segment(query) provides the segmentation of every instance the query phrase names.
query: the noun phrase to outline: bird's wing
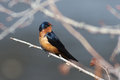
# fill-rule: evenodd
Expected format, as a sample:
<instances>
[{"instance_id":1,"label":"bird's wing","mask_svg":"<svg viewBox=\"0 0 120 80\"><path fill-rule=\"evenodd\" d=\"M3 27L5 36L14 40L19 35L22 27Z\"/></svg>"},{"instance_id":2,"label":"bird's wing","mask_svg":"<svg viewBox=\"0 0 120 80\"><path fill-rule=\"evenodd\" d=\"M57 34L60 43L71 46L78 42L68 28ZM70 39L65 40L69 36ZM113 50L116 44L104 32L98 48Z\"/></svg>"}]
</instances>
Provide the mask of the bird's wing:
<instances>
[{"instance_id":1,"label":"bird's wing","mask_svg":"<svg viewBox=\"0 0 120 80\"><path fill-rule=\"evenodd\" d=\"M64 45L63 45L56 35L55 36L54 32L51 32L46 34L48 40L50 44L54 46L58 49L59 49L60 52L62 49L65 49Z\"/></svg>"},{"instance_id":2,"label":"bird's wing","mask_svg":"<svg viewBox=\"0 0 120 80\"><path fill-rule=\"evenodd\" d=\"M70 59L77 61L74 57L70 54L69 53L65 48L64 46L59 39L54 33L53 31L51 32L46 34L48 40L50 44L56 47L63 55L61 55L67 58Z\"/></svg>"}]
</instances>

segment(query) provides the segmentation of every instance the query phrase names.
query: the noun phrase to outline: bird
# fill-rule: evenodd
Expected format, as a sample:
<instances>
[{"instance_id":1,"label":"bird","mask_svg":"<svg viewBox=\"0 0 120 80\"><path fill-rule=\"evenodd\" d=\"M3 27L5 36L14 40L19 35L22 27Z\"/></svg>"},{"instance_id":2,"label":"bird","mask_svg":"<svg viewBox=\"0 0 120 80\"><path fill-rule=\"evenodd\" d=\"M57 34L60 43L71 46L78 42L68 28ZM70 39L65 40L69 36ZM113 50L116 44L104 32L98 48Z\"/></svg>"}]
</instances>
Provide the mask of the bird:
<instances>
[{"instance_id":1,"label":"bird","mask_svg":"<svg viewBox=\"0 0 120 80\"><path fill-rule=\"evenodd\" d=\"M74 61L78 62L78 60L71 55L66 49L62 42L60 40L52 30L52 24L46 21L42 23L39 27L39 42L41 46L45 51L50 52L58 56L60 55L64 58L70 61L72 61L70 60Z\"/></svg>"}]
</instances>

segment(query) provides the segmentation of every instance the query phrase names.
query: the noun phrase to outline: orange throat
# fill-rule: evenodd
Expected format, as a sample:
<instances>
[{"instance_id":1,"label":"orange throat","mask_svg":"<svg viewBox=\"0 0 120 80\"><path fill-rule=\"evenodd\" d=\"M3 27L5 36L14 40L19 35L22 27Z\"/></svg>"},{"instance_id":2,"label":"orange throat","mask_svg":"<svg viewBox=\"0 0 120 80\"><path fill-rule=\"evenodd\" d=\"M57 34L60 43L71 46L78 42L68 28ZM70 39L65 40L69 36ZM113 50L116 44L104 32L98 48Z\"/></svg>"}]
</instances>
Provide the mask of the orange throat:
<instances>
[{"instance_id":1,"label":"orange throat","mask_svg":"<svg viewBox=\"0 0 120 80\"><path fill-rule=\"evenodd\" d=\"M47 33L52 31L52 27L50 26L46 28L40 32L39 33L39 37L44 37Z\"/></svg>"}]
</instances>

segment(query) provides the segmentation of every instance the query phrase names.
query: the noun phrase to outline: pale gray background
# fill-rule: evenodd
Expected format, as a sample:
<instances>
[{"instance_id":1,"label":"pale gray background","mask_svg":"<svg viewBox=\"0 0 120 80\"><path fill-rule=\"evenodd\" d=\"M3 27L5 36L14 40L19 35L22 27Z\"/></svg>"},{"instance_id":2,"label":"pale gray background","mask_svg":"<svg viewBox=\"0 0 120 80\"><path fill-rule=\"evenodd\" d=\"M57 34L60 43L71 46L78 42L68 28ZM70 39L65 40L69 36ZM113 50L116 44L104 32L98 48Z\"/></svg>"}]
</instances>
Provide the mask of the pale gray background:
<instances>
[{"instance_id":1,"label":"pale gray background","mask_svg":"<svg viewBox=\"0 0 120 80\"><path fill-rule=\"evenodd\" d=\"M39 45L38 36L38 30L39 26L43 21L47 21L51 22L54 26L53 25L53 30L63 43L69 52L82 63L87 66L91 68L93 68L89 66L90 61L92 57L78 41L65 30L59 22L46 16L42 13L41 14L40 12L35 15L35 19L32 24L27 27L18 29L12 34L10 34L2 40L0 42L0 80L93 80L93 78L83 73L82 73L75 69L72 69L69 74L64 76L59 72L58 67L61 62L62 64L62 61L55 58L51 57L48 58L44 51L32 48L27 48L29 47L25 45L17 42L15 42L9 39L11 36L14 37L30 42L34 44ZM84 22L91 25L100 26L99 22L103 20L105 24L112 25L119 24L120 19L118 19L109 12L106 8L108 4L113 6L114 7L120 4L120 0L60 0L60 1L56 3L59 10L66 16L80 22ZM107 60L109 60L109 58L115 47L117 43L117 36L111 37L111 35L96 34L92 34L86 31L81 29L76 29L81 32L84 36L97 51ZM0 22L2 22L7 26L11 25L14 22L6 22L5 19L6 14L0 13ZM17 11L23 10L29 7L23 4L18 4L17 6L12 8L12 10ZM3 3L2 4L6 6L6 5L7 4Z\"/></svg>"}]
</instances>

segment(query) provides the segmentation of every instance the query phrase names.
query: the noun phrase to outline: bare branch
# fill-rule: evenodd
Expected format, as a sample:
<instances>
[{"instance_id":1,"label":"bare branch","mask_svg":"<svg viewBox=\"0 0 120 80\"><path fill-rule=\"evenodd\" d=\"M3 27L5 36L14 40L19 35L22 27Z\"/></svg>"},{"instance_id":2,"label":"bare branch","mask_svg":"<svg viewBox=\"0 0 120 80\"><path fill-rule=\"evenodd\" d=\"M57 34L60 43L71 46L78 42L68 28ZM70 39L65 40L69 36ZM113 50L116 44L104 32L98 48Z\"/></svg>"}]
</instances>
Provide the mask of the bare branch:
<instances>
[{"instance_id":1,"label":"bare branch","mask_svg":"<svg viewBox=\"0 0 120 80\"><path fill-rule=\"evenodd\" d=\"M120 52L120 36L118 37L118 41L117 45L112 54L110 60L114 61L114 60L117 54L118 55Z\"/></svg>"},{"instance_id":2,"label":"bare branch","mask_svg":"<svg viewBox=\"0 0 120 80\"><path fill-rule=\"evenodd\" d=\"M105 71L107 75L108 79L109 80L111 80L110 75L107 69L101 66Z\"/></svg>"},{"instance_id":3,"label":"bare branch","mask_svg":"<svg viewBox=\"0 0 120 80\"><path fill-rule=\"evenodd\" d=\"M86 24L83 22L78 22L67 17L63 16L62 17L57 14L52 13L50 10L43 8L45 7L40 6L39 9L39 10L45 14L46 15L53 18L56 17L58 19L62 20L62 21L71 25L77 28L84 29L92 33L96 33L107 34L120 35L120 29L108 28L108 26L106 27L99 27L87 24Z\"/></svg>"},{"instance_id":4,"label":"bare branch","mask_svg":"<svg viewBox=\"0 0 120 80\"><path fill-rule=\"evenodd\" d=\"M107 8L113 15L119 19L120 19L120 13L109 5L108 4Z\"/></svg>"},{"instance_id":5,"label":"bare branch","mask_svg":"<svg viewBox=\"0 0 120 80\"><path fill-rule=\"evenodd\" d=\"M105 69L114 74L118 77L120 75L115 72L111 72L111 70L114 70L114 67L105 60L104 59L103 57L99 55L99 54L89 43L84 37L85 36L83 36L70 25L67 23L66 23L61 19L63 16L59 11L54 3L54 0L53 3L50 1L49 2L51 3L50 7L54 14L59 15L59 17L58 19L56 15L54 18L55 19L56 19L60 21L69 32L70 33L77 39L81 42L79 43L83 43L82 44L89 53L95 58L96 58L101 68L102 67L104 69ZM109 79L110 79L109 75L107 74Z\"/></svg>"},{"instance_id":6,"label":"bare branch","mask_svg":"<svg viewBox=\"0 0 120 80\"><path fill-rule=\"evenodd\" d=\"M111 65L100 56L99 54L89 43L83 36L70 25L66 23L60 18L53 17L56 19L60 21L69 32L70 33L79 41L81 42L79 43L83 43L82 44L85 48L93 57L97 59L102 66L109 68L113 68L112 65ZM61 18L63 16L58 10L54 3L50 5L51 8L54 13L55 14L59 15Z\"/></svg>"},{"instance_id":7,"label":"bare branch","mask_svg":"<svg viewBox=\"0 0 120 80\"><path fill-rule=\"evenodd\" d=\"M61 56L58 56L52 53L50 53L48 54L63 61L74 67L80 71L82 71L82 72L91 76L99 80L105 80L97 76L92 73L87 71L79 66L73 63L72 62L65 59L60 55ZM30 47L36 48L42 50L43 50L41 47L37 46L25 41L15 38L10 37L10 39L27 45Z\"/></svg>"},{"instance_id":8,"label":"bare branch","mask_svg":"<svg viewBox=\"0 0 120 80\"><path fill-rule=\"evenodd\" d=\"M86 30L89 32L93 33L108 34L116 35L120 35L120 26L119 24L114 26L104 25L104 27L99 27L87 24L83 22L79 22L62 15L56 7L56 5L54 3L59 0L47 0L43 2L40 0L2 0L0 1L4 1L8 2L8 6L11 7L15 5L19 2L27 3L27 5L31 5L29 6L31 7L23 11L19 12L18 13L10 10L6 8L0 4L0 12L3 12L9 15L8 19L15 18L19 17L19 19L13 24L9 27L0 26L0 29L4 31L2 32L1 32L0 36L0 40L2 39L10 33L14 32L18 27L23 26L23 27L28 25L31 24L34 19L34 15L38 12L39 12L39 11L44 13L45 15L50 17L56 19L61 22L64 26L74 37L80 41L85 48L91 55L97 59L98 59L98 61L101 67L102 67L107 70L108 70L109 73L111 73L115 74L118 78L120 75L116 68L115 68L110 64L102 57L99 54L88 42L84 37L83 35L82 35L77 31L72 27L74 27ZM120 14L114 9L110 6L108 6L109 11L119 19L120 19ZM27 44L29 43L24 43L24 40L22 43L29 45L29 47L31 47L38 48L37 46L35 47L35 44L33 47L31 43ZM118 47L120 46L117 46L115 50L116 52L114 53L117 53L112 55L116 55L119 51ZM44 8L49 5L51 8L51 10ZM17 41L18 40L14 38L10 38L12 39ZM18 41L20 42L19 39ZM109 75L108 76L109 78Z\"/></svg>"},{"instance_id":9,"label":"bare branch","mask_svg":"<svg viewBox=\"0 0 120 80\"><path fill-rule=\"evenodd\" d=\"M77 28L84 29L92 33L96 33L107 34L120 35L120 28L117 28L117 29L111 26L105 26L107 27L103 26L105 27L99 27L87 24L83 22L78 22L69 18L64 16L60 17L59 15L53 13L49 10L44 7L48 5L48 1L43 1L45 2L40 3L41 0L35 0L35 2L31 2L30 0L21 0L23 1L16 0L16 1L17 4L17 2L30 3L28 4L32 7L30 8L29 8L24 11L17 13L6 8L1 5L0 6L0 11L10 15L10 16L14 18L17 17L22 17L7 29L0 34L0 40L2 39L10 33L14 32L14 30L16 30L21 24L26 23L27 19L28 18L35 15L35 13L37 13L39 11L43 12L44 14L50 17L54 18L55 15L56 17L56 18L60 19L64 22L69 24ZM15 0L14 0L9 1L13 4L12 2L14 2ZM28 22L32 23L31 22L33 21L28 21L27 24L29 24ZM32 13L31 12L35 11L36 12ZM55 0L55 2L57 1L59 0ZM17 22L22 21L19 23ZM120 25L116 26L119 27L119 26ZM30 18L33 19L35 18ZM30 14L30 17L29 15Z\"/></svg>"},{"instance_id":10,"label":"bare branch","mask_svg":"<svg viewBox=\"0 0 120 80\"><path fill-rule=\"evenodd\" d=\"M19 17L24 16L24 14L29 12L30 10L31 9L27 9L23 11L19 12L17 12L17 13L6 8L1 5L0 6L0 12L3 12L11 16L12 17Z\"/></svg>"},{"instance_id":11,"label":"bare branch","mask_svg":"<svg viewBox=\"0 0 120 80\"><path fill-rule=\"evenodd\" d=\"M20 25L24 23L26 19L27 20L29 17L34 16L32 15L36 12L33 10L31 10L30 13L26 13L26 15L24 16L11 26L3 31L0 35L0 41L2 39L10 33L15 31L15 29L17 29ZM27 16L28 15L30 16Z\"/></svg>"},{"instance_id":12,"label":"bare branch","mask_svg":"<svg viewBox=\"0 0 120 80\"><path fill-rule=\"evenodd\" d=\"M37 46L25 41L17 39L17 38L10 37L10 39L24 44L29 45L27 46L32 47L43 50L41 47Z\"/></svg>"},{"instance_id":13,"label":"bare branch","mask_svg":"<svg viewBox=\"0 0 120 80\"><path fill-rule=\"evenodd\" d=\"M0 41L2 39L10 33L14 32L17 28L27 21L28 18L28 21L30 17L33 17L34 18L35 13L39 11L39 7L42 6L40 7L44 7L48 5L48 2L46 1L40 4L41 5L36 5L36 7L35 7L31 10L28 11L26 10L27 11L21 18L8 28L3 31L0 35ZM31 20L30 22L32 22ZM32 5L31 4L31 6L32 6ZM27 24L28 24L28 23L27 22Z\"/></svg>"}]
</instances>

